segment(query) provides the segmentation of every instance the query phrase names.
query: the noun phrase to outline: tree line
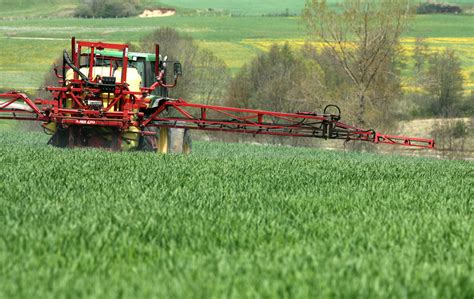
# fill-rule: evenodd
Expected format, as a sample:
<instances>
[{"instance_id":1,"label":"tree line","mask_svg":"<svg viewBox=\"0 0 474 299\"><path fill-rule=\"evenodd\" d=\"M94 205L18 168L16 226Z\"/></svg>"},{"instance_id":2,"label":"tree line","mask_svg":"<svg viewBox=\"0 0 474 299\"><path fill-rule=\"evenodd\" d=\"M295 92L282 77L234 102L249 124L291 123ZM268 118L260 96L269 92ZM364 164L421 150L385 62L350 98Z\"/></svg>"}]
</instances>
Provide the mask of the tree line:
<instances>
[{"instance_id":1,"label":"tree line","mask_svg":"<svg viewBox=\"0 0 474 299\"><path fill-rule=\"evenodd\" d=\"M164 53L170 53L171 58L183 61L185 75L176 89L172 91L172 96L184 98L191 101L228 106L290 112L301 111L320 111L328 104L337 104L343 111L345 120L350 123L391 133L396 133L398 121L416 118L444 118L448 120L436 124L432 129L442 148L446 142L448 150L463 149L468 130L468 124L462 121L449 122L451 118L472 116L474 112L474 100L464 94L461 61L454 50L446 49L441 52L432 51L422 38L416 41L413 53L409 55L402 51L399 38L403 28L401 13L391 21L386 20L393 9L389 8L382 14L379 7L364 7L378 10L379 22L372 21L376 14L359 7L352 7L351 11L359 11L360 23L353 23L348 26L352 31L343 36L338 32L331 33L340 41L327 39L324 47L316 47L311 41L300 47L293 47L288 43L272 45L268 51L260 53L231 77L224 62L208 50L200 49L190 36L185 36L170 28L160 29L142 40L139 48L144 51L152 51L155 43L160 42ZM412 73L414 90L402 89L402 73ZM244 139L248 137L219 135L226 140ZM277 143L300 142L279 138L270 138ZM328 25L333 31L342 30L341 24ZM390 34L385 32L389 30L395 30ZM414 63L407 64L407 59ZM329 34L321 32L315 34Z\"/></svg>"}]
</instances>

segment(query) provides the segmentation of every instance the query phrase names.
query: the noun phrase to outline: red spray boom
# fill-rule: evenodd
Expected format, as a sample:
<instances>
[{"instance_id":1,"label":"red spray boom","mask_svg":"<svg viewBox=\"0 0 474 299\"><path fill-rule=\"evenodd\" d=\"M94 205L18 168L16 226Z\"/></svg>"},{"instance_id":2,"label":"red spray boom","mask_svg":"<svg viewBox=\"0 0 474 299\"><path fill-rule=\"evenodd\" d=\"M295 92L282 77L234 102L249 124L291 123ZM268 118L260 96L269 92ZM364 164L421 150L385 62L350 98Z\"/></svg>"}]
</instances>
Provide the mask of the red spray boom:
<instances>
[{"instance_id":1,"label":"red spray boom","mask_svg":"<svg viewBox=\"0 0 474 299\"><path fill-rule=\"evenodd\" d=\"M52 93L51 99L29 99L24 93L14 92L0 94L0 119L33 120L42 122L44 127L56 135L62 134L55 145L70 146L87 146L110 147L118 150L122 149L139 148L143 138L155 138L167 128L174 128L270 135L365 141L429 149L434 148L434 140L382 134L375 131L356 127L340 122L340 109L333 105L327 106L322 113L297 112L287 113L209 105L187 102L182 99L172 99L167 96L167 89L175 86L181 73L181 64L174 62L174 84L167 84L167 61L160 58L158 45L155 54L129 53L127 45L96 42L77 42L72 38L72 60L65 50L62 75L58 75L58 86L46 88ZM330 108L338 111L334 114L327 112ZM140 84L133 85L137 79ZM152 74L150 78L145 75Z\"/></svg>"}]
</instances>

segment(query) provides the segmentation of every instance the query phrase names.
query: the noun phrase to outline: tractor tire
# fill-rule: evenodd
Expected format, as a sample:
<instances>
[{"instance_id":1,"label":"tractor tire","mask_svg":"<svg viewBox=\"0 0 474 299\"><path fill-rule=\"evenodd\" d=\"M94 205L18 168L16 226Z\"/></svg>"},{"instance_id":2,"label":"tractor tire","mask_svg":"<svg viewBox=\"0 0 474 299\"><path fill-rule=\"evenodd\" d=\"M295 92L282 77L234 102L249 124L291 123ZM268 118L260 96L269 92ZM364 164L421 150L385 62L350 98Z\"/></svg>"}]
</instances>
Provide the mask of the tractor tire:
<instances>
[{"instance_id":1,"label":"tractor tire","mask_svg":"<svg viewBox=\"0 0 474 299\"><path fill-rule=\"evenodd\" d=\"M143 151L149 151L156 152L158 149L159 135L160 129L159 127L149 126L151 127L146 127L142 130L145 132L153 132L157 134L156 136L148 135L144 135L140 137L139 146L138 145L138 150Z\"/></svg>"},{"instance_id":2,"label":"tractor tire","mask_svg":"<svg viewBox=\"0 0 474 299\"><path fill-rule=\"evenodd\" d=\"M138 150L144 151L148 151L164 153L180 153L187 154L191 153L192 149L192 141L190 133L188 129L174 128L163 128L151 126L143 129L144 132L152 132L156 133L156 136L152 136L148 135L141 136L139 145Z\"/></svg>"},{"instance_id":3,"label":"tractor tire","mask_svg":"<svg viewBox=\"0 0 474 299\"><path fill-rule=\"evenodd\" d=\"M47 144L55 147L64 148L68 146L69 140L69 133L68 129L60 128L59 127L49 140Z\"/></svg>"},{"instance_id":4,"label":"tractor tire","mask_svg":"<svg viewBox=\"0 0 474 299\"><path fill-rule=\"evenodd\" d=\"M159 148L159 152L163 153L186 154L191 153L192 147L192 143L190 134L189 129L179 128L166 128L164 127L160 129Z\"/></svg>"},{"instance_id":5,"label":"tractor tire","mask_svg":"<svg viewBox=\"0 0 474 299\"><path fill-rule=\"evenodd\" d=\"M183 146L183 153L186 154L190 154L192 151L192 140L191 136L190 131L189 129L185 129L184 133Z\"/></svg>"}]
</instances>

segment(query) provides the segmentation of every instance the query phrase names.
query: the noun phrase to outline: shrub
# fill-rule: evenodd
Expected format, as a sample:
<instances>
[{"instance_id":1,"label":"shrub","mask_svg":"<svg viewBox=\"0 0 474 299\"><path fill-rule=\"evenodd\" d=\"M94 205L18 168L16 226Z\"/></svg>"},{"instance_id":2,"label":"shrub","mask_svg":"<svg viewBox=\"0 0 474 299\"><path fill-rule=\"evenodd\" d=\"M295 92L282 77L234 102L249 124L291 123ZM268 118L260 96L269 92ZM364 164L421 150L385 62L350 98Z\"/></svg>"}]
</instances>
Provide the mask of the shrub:
<instances>
[{"instance_id":1,"label":"shrub","mask_svg":"<svg viewBox=\"0 0 474 299\"><path fill-rule=\"evenodd\" d=\"M446 117L452 116L457 114L459 110L458 107L463 101L463 77L461 67L461 62L459 58L453 50L447 49L443 52L432 55L429 59L430 66L426 74L426 83L424 87L432 99L431 105L431 109L434 115Z\"/></svg>"},{"instance_id":2,"label":"shrub","mask_svg":"<svg viewBox=\"0 0 474 299\"><path fill-rule=\"evenodd\" d=\"M466 141L470 135L469 124L465 120L461 119L442 119L438 121L434 124L431 132L435 139L437 144L437 148L440 152L443 157L450 158L457 158L462 157L466 148Z\"/></svg>"},{"instance_id":3,"label":"shrub","mask_svg":"<svg viewBox=\"0 0 474 299\"><path fill-rule=\"evenodd\" d=\"M138 15L140 8L138 1L132 0L127 0L119 2L111 0L90 0L85 2L77 8L74 14L75 17L90 18L104 18L127 17L134 16Z\"/></svg>"},{"instance_id":4,"label":"shrub","mask_svg":"<svg viewBox=\"0 0 474 299\"><path fill-rule=\"evenodd\" d=\"M261 54L252 60L251 63L244 66L234 79L230 82L228 93L228 101L230 105L278 111L295 111L299 109L311 109L314 105L314 99L308 99L305 95L305 88L306 78L313 74L319 74L319 67L314 63L310 63L306 61L287 44L280 46L274 44L268 52Z\"/></svg>"},{"instance_id":5,"label":"shrub","mask_svg":"<svg viewBox=\"0 0 474 299\"><path fill-rule=\"evenodd\" d=\"M431 1L429 1L419 5L416 10L417 15L418 14L426 14L447 13L451 13L458 14L462 12L462 10L459 6L446 3L439 3Z\"/></svg>"}]
</instances>

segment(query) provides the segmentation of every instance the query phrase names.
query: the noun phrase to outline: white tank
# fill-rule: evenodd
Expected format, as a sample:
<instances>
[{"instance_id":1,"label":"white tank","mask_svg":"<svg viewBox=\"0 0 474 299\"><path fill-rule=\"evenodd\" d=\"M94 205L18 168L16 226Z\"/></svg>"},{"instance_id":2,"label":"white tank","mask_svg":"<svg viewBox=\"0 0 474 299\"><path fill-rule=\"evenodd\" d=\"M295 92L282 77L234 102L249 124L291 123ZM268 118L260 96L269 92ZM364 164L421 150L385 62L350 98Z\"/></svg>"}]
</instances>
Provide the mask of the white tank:
<instances>
[{"instance_id":1,"label":"white tank","mask_svg":"<svg viewBox=\"0 0 474 299\"><path fill-rule=\"evenodd\" d=\"M94 79L97 75L102 76L113 76L113 74L111 74L110 67L104 66L95 66L97 67L93 67L92 77L93 75ZM71 69L69 69L66 74L66 80L70 80L74 78L73 77L74 71ZM87 67L82 67L84 68L80 68L80 70L84 75L88 76L89 72L89 68Z\"/></svg>"},{"instance_id":2,"label":"white tank","mask_svg":"<svg viewBox=\"0 0 474 299\"><path fill-rule=\"evenodd\" d=\"M127 78L126 80L129 85L130 92L131 91L138 92L140 91L140 87L142 83L142 79L136 68L128 67L127 70ZM115 77L117 82L121 82L122 71L122 67L118 67L115 71L114 73L114 77Z\"/></svg>"},{"instance_id":3,"label":"white tank","mask_svg":"<svg viewBox=\"0 0 474 299\"><path fill-rule=\"evenodd\" d=\"M140 87L142 83L142 79L136 68L129 67L127 70L127 78L126 80L129 85L130 90L136 92L140 91ZM121 82L122 71L122 67L118 67L111 75L110 72L110 67L106 66L97 66L93 68L93 72L92 72L94 79L97 75L102 76L112 76L116 78L116 82ZM66 80L70 80L73 79L74 71L71 69L69 69L66 74ZM89 67L84 67L79 69L83 74L88 75L89 71Z\"/></svg>"}]
</instances>

